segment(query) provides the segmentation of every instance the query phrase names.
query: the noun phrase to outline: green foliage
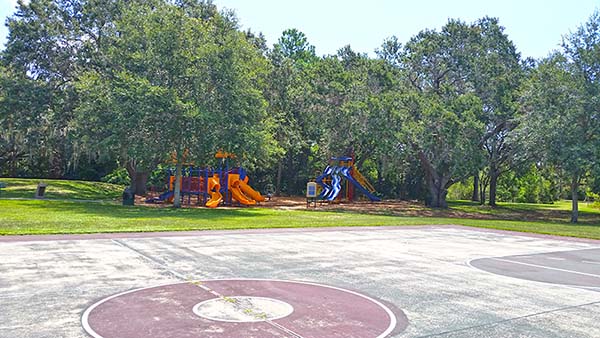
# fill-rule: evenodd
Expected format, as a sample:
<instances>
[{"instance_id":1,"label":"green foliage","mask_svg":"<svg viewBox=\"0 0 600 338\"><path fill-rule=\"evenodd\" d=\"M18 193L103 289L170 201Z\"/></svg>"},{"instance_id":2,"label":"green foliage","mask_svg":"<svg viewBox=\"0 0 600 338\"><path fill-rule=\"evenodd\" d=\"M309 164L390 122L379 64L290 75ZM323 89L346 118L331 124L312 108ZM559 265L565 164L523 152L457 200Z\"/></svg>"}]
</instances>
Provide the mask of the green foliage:
<instances>
[{"instance_id":1,"label":"green foliage","mask_svg":"<svg viewBox=\"0 0 600 338\"><path fill-rule=\"evenodd\" d=\"M497 19L485 17L471 23L451 19L439 30L424 30L403 44L395 36L384 41L375 59L344 46L334 55L318 57L304 32L288 28L270 50L262 33L241 32L233 11L220 11L211 1L197 0L102 0L34 0L19 3L17 13L7 21L10 37L0 56L0 176L83 177L139 185L162 186L165 174L159 166L174 155L179 162L187 151L187 160L210 166L218 148L237 154L237 163L249 169L258 187L274 186L277 193L297 194L322 170L330 156L355 154L357 167L388 197L426 199L431 206L445 207L447 194L454 198L470 198L469 177L479 172L489 179L491 205L497 192L499 200L548 202L560 198L568 183L584 183L597 193L600 150L600 52L600 15L597 11L586 24L564 38L563 51L537 63L523 61ZM128 170L113 171L118 163Z\"/></svg>"},{"instance_id":2,"label":"green foliage","mask_svg":"<svg viewBox=\"0 0 600 338\"><path fill-rule=\"evenodd\" d=\"M473 179L472 177L466 180L456 183L448 189L448 200L471 200L472 195L473 191Z\"/></svg>"},{"instance_id":3,"label":"green foliage","mask_svg":"<svg viewBox=\"0 0 600 338\"><path fill-rule=\"evenodd\" d=\"M590 191L589 190L586 194L586 198L588 201L588 203L591 202L590 207L597 209L600 209L600 194L598 193L594 193Z\"/></svg>"},{"instance_id":4,"label":"green foliage","mask_svg":"<svg viewBox=\"0 0 600 338\"><path fill-rule=\"evenodd\" d=\"M523 126L520 130L521 140L540 161L558 168L570 182L571 198L573 202L572 222L578 222L578 201L581 180L589 173L596 171L600 158L600 109L598 103L600 96L600 19L600 12L596 11L584 25L580 26L578 30L566 36L563 41L563 53L556 52L540 62L537 68L532 73L524 88L524 109L527 113L522 120Z\"/></svg>"},{"instance_id":5,"label":"green foliage","mask_svg":"<svg viewBox=\"0 0 600 338\"><path fill-rule=\"evenodd\" d=\"M36 162L32 159L47 156L47 150L44 146L48 136L48 121L42 118L44 111L48 109L48 87L43 81L39 81L28 78L25 73L11 67L4 67L0 64L0 126L2 126L0 134L0 175L14 176L19 175L41 175L44 168L36 168Z\"/></svg>"},{"instance_id":6,"label":"green foliage","mask_svg":"<svg viewBox=\"0 0 600 338\"><path fill-rule=\"evenodd\" d=\"M500 178L498 189L498 196L499 200L507 202L532 203L550 203L555 201L559 196L559 188L551 171L541 169L534 165L530 169L521 174L510 172Z\"/></svg>"},{"instance_id":7,"label":"green foliage","mask_svg":"<svg viewBox=\"0 0 600 338\"><path fill-rule=\"evenodd\" d=\"M294 28L292 29L288 29L284 31L276 44L274 45L271 57L275 63L281 63L286 61L284 60L289 60L301 67L307 65L316 60L315 47L309 43L305 34Z\"/></svg>"},{"instance_id":8,"label":"green foliage","mask_svg":"<svg viewBox=\"0 0 600 338\"><path fill-rule=\"evenodd\" d=\"M130 184L130 178L125 168L117 168L112 172L107 175L103 176L101 179L102 182L121 185L126 186Z\"/></svg>"},{"instance_id":9,"label":"green foliage","mask_svg":"<svg viewBox=\"0 0 600 338\"><path fill-rule=\"evenodd\" d=\"M235 153L246 167L252 168L269 162L269 155L274 147L271 132L273 127L266 115L266 105L262 93L267 71L266 60L237 27L233 18L187 3L181 6L160 2L123 5L121 16L114 22L114 31L103 38L111 41L102 52L109 67L102 70L91 69L83 74L76 86L81 99L74 125L79 134L77 140L78 147L107 152L127 164L130 177L135 170L137 182L140 172L149 172L172 155L181 162L185 152L188 160L209 164L218 149ZM136 190L144 183L135 182Z\"/></svg>"}]
</instances>

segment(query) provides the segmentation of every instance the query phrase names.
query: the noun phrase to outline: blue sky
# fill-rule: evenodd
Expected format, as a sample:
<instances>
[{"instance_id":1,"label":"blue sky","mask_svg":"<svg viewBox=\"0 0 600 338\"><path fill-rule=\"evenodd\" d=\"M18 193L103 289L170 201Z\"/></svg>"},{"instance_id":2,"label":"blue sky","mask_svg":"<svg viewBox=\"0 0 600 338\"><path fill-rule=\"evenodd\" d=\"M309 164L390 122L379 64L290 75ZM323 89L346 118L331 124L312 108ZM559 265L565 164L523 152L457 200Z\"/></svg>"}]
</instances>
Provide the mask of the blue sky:
<instances>
[{"instance_id":1,"label":"blue sky","mask_svg":"<svg viewBox=\"0 0 600 338\"><path fill-rule=\"evenodd\" d=\"M402 43L425 28L438 29L446 23L449 18L458 18L464 21L471 22L486 15L499 18L507 33L523 56L539 58L546 56L551 50L556 49L563 35L573 31L588 19L595 9L600 8L600 0L419 0L415 1L391 0L347 1L335 0L213 0L220 9L224 7L235 10L243 28L264 33L270 45L276 42L282 31L288 28L297 28L306 34L311 44L315 45L318 54L333 54L341 47L350 44L355 50L373 55L373 51L380 46L385 37L396 35ZM14 11L16 0L0 0L0 19L3 23ZM7 33L6 27L0 28L0 45L4 45Z\"/></svg>"}]
</instances>

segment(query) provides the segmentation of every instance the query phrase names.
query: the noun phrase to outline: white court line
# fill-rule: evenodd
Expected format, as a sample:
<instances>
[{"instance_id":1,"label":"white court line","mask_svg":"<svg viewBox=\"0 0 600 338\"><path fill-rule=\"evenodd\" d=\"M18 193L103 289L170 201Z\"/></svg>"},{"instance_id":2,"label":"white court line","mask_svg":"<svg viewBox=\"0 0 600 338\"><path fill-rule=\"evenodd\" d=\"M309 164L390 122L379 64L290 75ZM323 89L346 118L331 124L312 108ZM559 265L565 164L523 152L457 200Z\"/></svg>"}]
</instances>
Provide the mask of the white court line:
<instances>
[{"instance_id":1,"label":"white court line","mask_svg":"<svg viewBox=\"0 0 600 338\"><path fill-rule=\"evenodd\" d=\"M512 263L529 266L541 268L569 273L583 275L596 278L600 278L600 275L587 273L576 271L570 270L551 267L540 265L534 264L515 261L506 259L496 258L491 258L489 259L500 261Z\"/></svg>"},{"instance_id":2,"label":"white court line","mask_svg":"<svg viewBox=\"0 0 600 338\"><path fill-rule=\"evenodd\" d=\"M600 265L600 262L595 261L591 261L583 260L580 262L587 264L593 264Z\"/></svg>"},{"instance_id":3,"label":"white court line","mask_svg":"<svg viewBox=\"0 0 600 338\"><path fill-rule=\"evenodd\" d=\"M566 260L565 258L553 257L543 257L543 258L551 260L562 261Z\"/></svg>"},{"instance_id":4,"label":"white court line","mask_svg":"<svg viewBox=\"0 0 600 338\"><path fill-rule=\"evenodd\" d=\"M592 291L596 289L600 290L600 287L596 287L584 286L577 284L571 284L552 282L535 280L498 273L493 272L474 266L471 262L484 259L491 259L495 257L479 257L466 261L465 263L469 268L482 272L491 276L507 278L529 283L535 283L548 286L558 286L576 290L583 290Z\"/></svg>"},{"instance_id":5,"label":"white court line","mask_svg":"<svg viewBox=\"0 0 600 338\"><path fill-rule=\"evenodd\" d=\"M501 257L532 257L544 254L554 254L567 253L583 251L594 250L600 250L600 246L591 246L589 247L581 247L557 250L547 251L551 249L542 250L543 249L521 253L507 253L507 255ZM487 256L476 257L470 260L474 260L480 258L492 258Z\"/></svg>"}]
</instances>

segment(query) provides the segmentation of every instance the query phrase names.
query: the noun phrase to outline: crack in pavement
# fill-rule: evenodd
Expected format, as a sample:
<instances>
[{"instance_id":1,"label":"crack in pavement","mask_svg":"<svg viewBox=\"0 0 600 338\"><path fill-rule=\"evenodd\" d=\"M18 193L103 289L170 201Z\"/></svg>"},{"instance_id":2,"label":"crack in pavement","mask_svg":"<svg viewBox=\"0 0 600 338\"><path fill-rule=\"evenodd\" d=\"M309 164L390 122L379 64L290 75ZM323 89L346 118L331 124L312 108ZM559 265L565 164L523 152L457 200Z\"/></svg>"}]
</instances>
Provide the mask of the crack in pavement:
<instances>
[{"instance_id":1,"label":"crack in pavement","mask_svg":"<svg viewBox=\"0 0 600 338\"><path fill-rule=\"evenodd\" d=\"M600 301L593 302L576 305L573 305L555 309L543 311L531 314L510 318L498 321L481 324L458 329L452 330L416 337L417 338L424 338L440 336L446 335L463 331L467 331L472 329L485 328L483 327L493 326L510 322L518 320L556 312L578 308L588 306L600 304Z\"/></svg>"},{"instance_id":2,"label":"crack in pavement","mask_svg":"<svg viewBox=\"0 0 600 338\"><path fill-rule=\"evenodd\" d=\"M140 250L135 248L121 240L111 239L112 242L124 248L134 252L146 260L156 265L178 279L182 280L198 287L208 292L217 297L232 303L239 307L239 311L255 316L260 319L272 326L295 338L304 338L301 335L279 324L267 319L265 319L259 314L254 314L253 310L249 308L245 308L238 300L227 297L214 290L207 286L202 284L201 281L196 281L173 269L168 267L165 263L144 253Z\"/></svg>"}]
</instances>

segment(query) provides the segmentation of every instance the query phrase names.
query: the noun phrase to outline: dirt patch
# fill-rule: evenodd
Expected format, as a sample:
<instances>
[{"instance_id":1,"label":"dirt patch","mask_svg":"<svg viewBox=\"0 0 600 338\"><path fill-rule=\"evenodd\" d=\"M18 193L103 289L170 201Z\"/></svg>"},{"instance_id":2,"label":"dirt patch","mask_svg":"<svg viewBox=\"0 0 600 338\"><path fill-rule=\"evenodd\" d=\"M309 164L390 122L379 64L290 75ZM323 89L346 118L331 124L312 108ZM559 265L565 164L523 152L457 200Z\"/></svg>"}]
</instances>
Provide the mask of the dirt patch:
<instances>
[{"instance_id":1,"label":"dirt patch","mask_svg":"<svg viewBox=\"0 0 600 338\"><path fill-rule=\"evenodd\" d=\"M273 197L267 201L260 203L255 206L247 206L241 205L221 208L268 208L292 210L321 210L351 212L384 215L415 217L465 218L487 220L510 220L563 222L570 218L570 211L564 210L540 209L533 210L525 208L521 209L517 207L500 207L479 206L475 204L459 203L447 209L434 209L426 207L422 202L416 201L392 200L385 200L378 202L373 202L362 200L352 202L342 201L327 202L320 201L307 208L306 198L299 196L283 196L281 197ZM144 201L153 195L146 197L136 196L136 204L151 207L170 207L172 204L164 203L149 204ZM181 204L185 208L204 208L202 203L198 204L197 198L193 197L190 204ZM596 224L600 219L594 215L589 215L584 223Z\"/></svg>"},{"instance_id":2,"label":"dirt patch","mask_svg":"<svg viewBox=\"0 0 600 338\"><path fill-rule=\"evenodd\" d=\"M378 202L362 201L346 202L348 201L336 201L332 202L320 201L307 207L307 199L300 196L282 196L280 197L273 197L264 202L260 203L255 206L238 206L244 208L252 207L257 208L293 209L343 211L404 216L419 216L442 217L462 217L473 216L473 214L451 209L441 210L432 209L425 207L423 203L416 201L386 200ZM169 207L173 204L160 202L154 203L145 203L146 199L153 197L150 193L147 197L140 196L136 196L136 204L151 207ZM181 207L188 208L204 208L202 203L198 204L197 198L191 197L191 204L183 203ZM187 196L184 201L187 202Z\"/></svg>"}]
</instances>

